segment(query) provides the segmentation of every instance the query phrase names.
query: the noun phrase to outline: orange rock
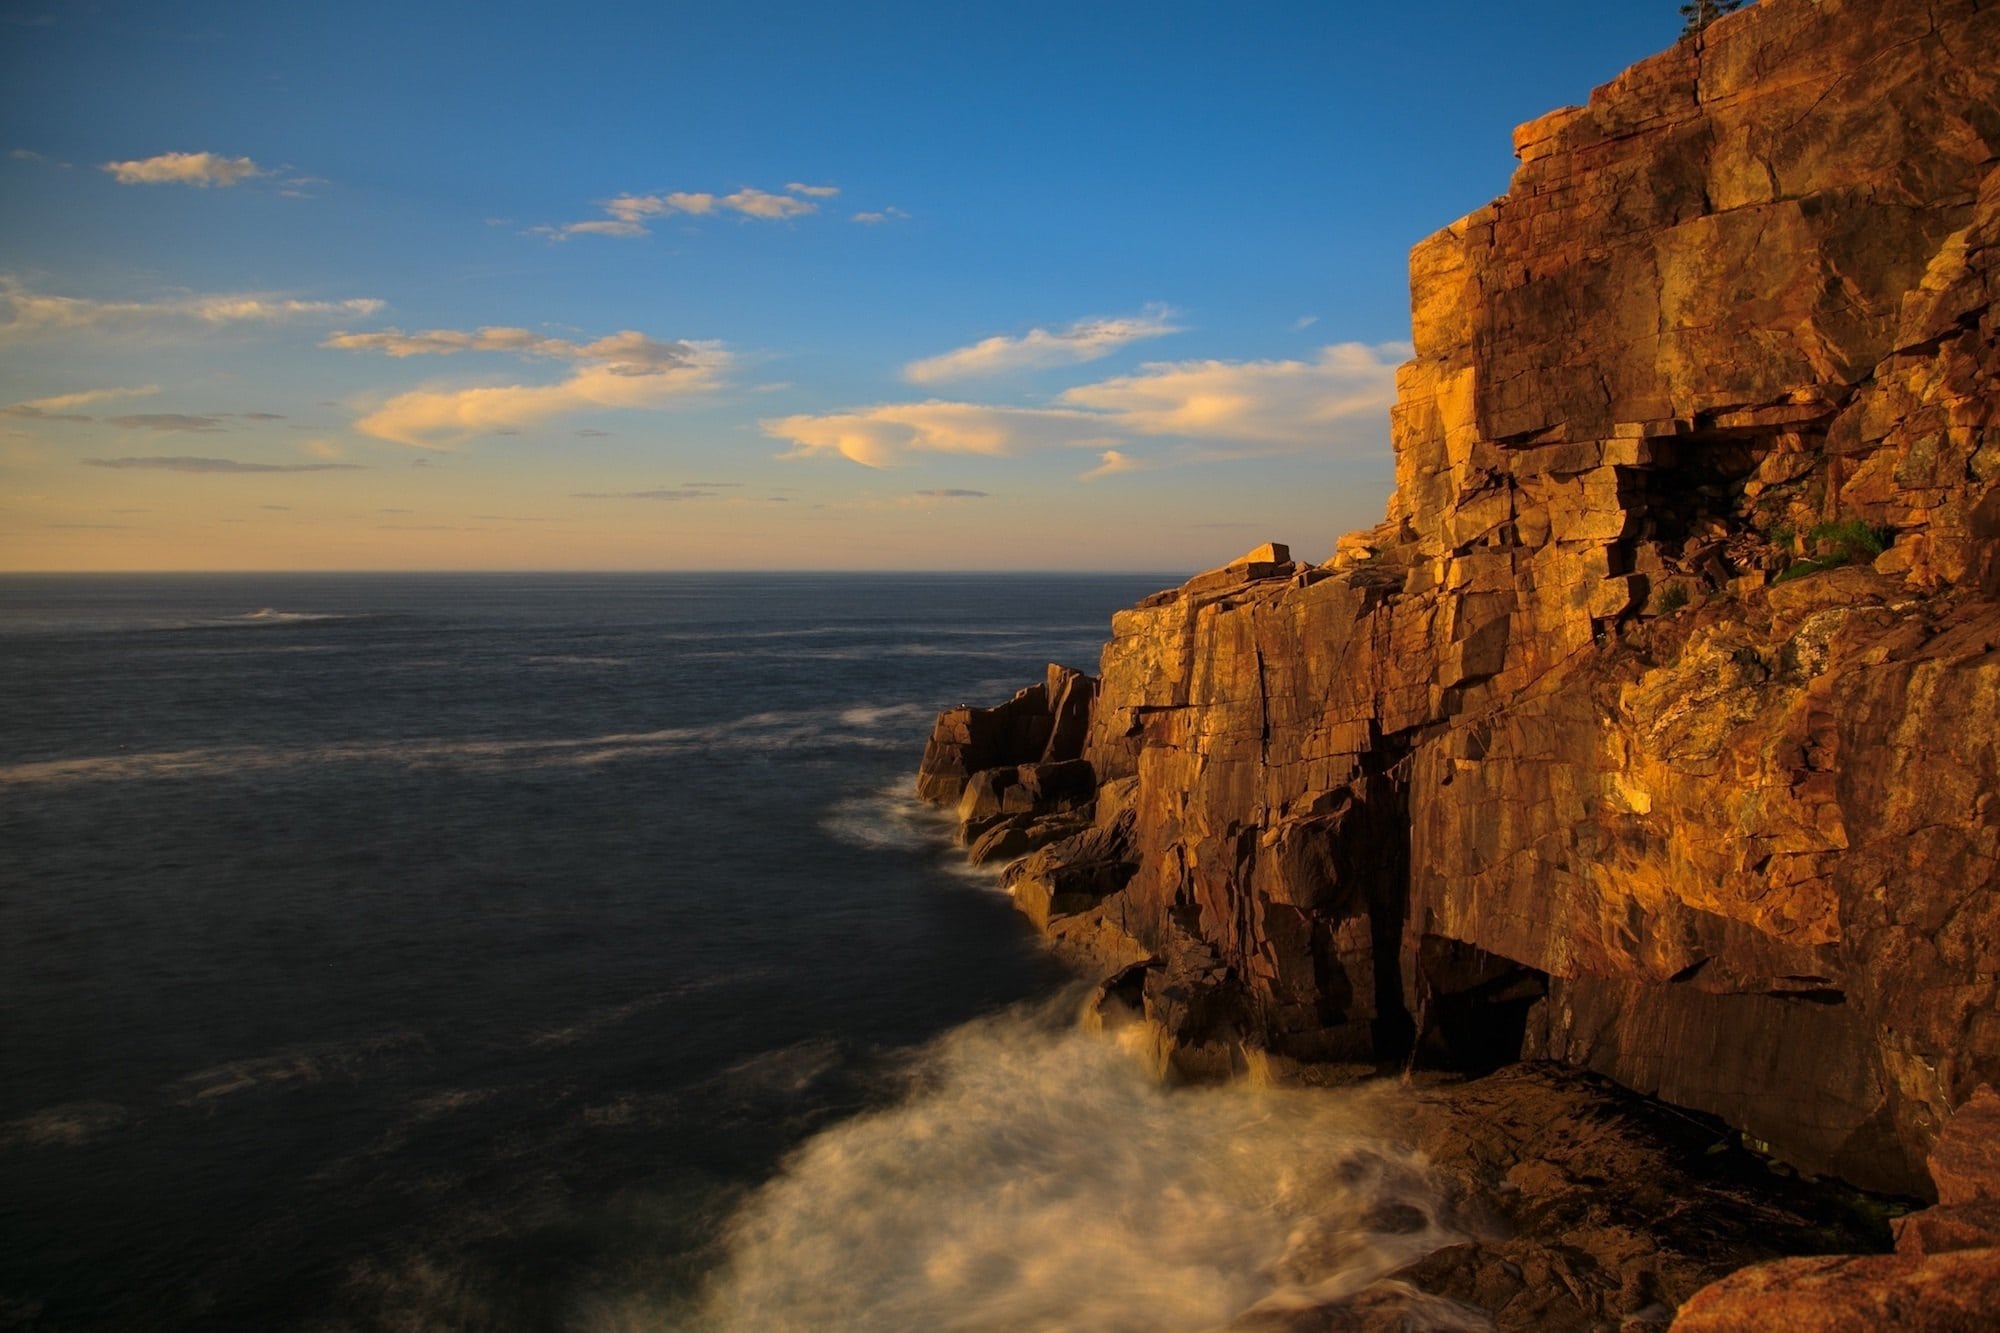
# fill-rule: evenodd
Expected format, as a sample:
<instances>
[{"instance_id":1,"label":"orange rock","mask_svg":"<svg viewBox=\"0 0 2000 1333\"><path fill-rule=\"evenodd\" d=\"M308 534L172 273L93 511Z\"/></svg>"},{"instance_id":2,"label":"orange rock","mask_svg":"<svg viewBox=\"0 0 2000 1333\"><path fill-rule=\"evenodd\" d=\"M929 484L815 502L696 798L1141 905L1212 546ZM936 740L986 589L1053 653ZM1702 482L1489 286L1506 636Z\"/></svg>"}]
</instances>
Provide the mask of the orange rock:
<instances>
[{"instance_id":1,"label":"orange rock","mask_svg":"<svg viewBox=\"0 0 2000 1333\"><path fill-rule=\"evenodd\" d=\"M2000 8L1970 0L1762 0L1521 131L1510 192L1416 246L1411 261L1414 359L1398 373L1396 488L1382 526L1343 539L1328 566L1302 567L1274 542L1115 616L1081 750L1104 789L1097 820L1130 815L1117 890L1058 899L1065 843L1035 853L1037 923L1107 967L1154 957L1158 976L1135 993L1196 1066L1222 1070L1260 1053L1291 1059L1560 1060L1723 1118L1799 1166L1883 1188L1927 1193L1938 1128L2000 1069L2000 280ZM979 767L1035 762L1043 751L983 761L979 709L941 718L921 786L952 801ZM1886 525L1889 550L1832 569L1796 560L1873 541Z\"/></svg>"}]
</instances>

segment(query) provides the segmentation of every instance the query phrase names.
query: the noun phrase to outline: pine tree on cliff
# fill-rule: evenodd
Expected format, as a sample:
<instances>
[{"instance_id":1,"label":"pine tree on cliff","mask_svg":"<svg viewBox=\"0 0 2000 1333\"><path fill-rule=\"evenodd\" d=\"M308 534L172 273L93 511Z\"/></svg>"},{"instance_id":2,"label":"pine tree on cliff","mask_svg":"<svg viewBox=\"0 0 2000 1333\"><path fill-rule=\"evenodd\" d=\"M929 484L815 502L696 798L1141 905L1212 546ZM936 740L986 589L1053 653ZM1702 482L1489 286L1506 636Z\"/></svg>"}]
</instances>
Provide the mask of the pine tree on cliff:
<instances>
[{"instance_id":1,"label":"pine tree on cliff","mask_svg":"<svg viewBox=\"0 0 2000 1333\"><path fill-rule=\"evenodd\" d=\"M1742 8L1747 0L1689 0L1678 7L1685 23L1681 35L1684 38L1698 33L1722 16Z\"/></svg>"}]
</instances>

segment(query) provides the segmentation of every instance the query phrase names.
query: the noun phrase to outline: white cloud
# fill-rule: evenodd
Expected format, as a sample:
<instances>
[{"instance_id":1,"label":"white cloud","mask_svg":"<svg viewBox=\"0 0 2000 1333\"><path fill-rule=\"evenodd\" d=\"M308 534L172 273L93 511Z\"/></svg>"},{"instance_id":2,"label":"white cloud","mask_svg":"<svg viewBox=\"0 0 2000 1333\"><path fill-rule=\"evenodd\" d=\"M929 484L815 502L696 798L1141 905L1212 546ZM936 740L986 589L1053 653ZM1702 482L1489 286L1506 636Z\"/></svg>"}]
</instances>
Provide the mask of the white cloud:
<instances>
[{"instance_id":1,"label":"white cloud","mask_svg":"<svg viewBox=\"0 0 2000 1333\"><path fill-rule=\"evenodd\" d=\"M870 467L893 467L909 454L922 452L1011 456L1052 447L1097 449L1101 464L1088 475L1099 478L1149 465L1124 450L1133 441L1161 437L1184 441L1183 460L1317 449L1363 453L1387 450L1387 409L1394 399L1394 367L1410 354L1408 344L1349 344L1325 347L1315 361L1149 363L1135 373L1069 389L1050 407L1014 407L943 401L872 406L840 412L791 416L759 423L767 435L793 443L789 458L836 455Z\"/></svg>"},{"instance_id":2,"label":"white cloud","mask_svg":"<svg viewBox=\"0 0 2000 1333\"><path fill-rule=\"evenodd\" d=\"M561 354L583 362L565 379L553 384L421 389L395 395L354 423L361 433L414 447L450 449L478 436L508 433L576 411L596 409L653 409L718 387L729 361L720 344L705 342L660 344L636 334L618 334ZM672 355L650 361L617 359L635 338L650 348L674 348ZM549 355L539 348L529 348L528 354Z\"/></svg>"},{"instance_id":3,"label":"white cloud","mask_svg":"<svg viewBox=\"0 0 2000 1333\"><path fill-rule=\"evenodd\" d=\"M714 211L717 200L715 194L702 192L673 192L653 195L622 194L602 203L605 211L620 221L636 224L643 218L677 213L704 215Z\"/></svg>"},{"instance_id":4,"label":"white cloud","mask_svg":"<svg viewBox=\"0 0 2000 1333\"><path fill-rule=\"evenodd\" d=\"M321 346L345 350L378 351L397 358L419 355L447 355L470 351L501 352L557 359L603 362L620 374L641 374L686 365L692 357L688 343L662 342L630 329L585 344L546 336L521 327L491 326L472 331L437 329L406 333L394 328L364 333L334 332Z\"/></svg>"},{"instance_id":5,"label":"white cloud","mask_svg":"<svg viewBox=\"0 0 2000 1333\"><path fill-rule=\"evenodd\" d=\"M782 220L818 212L818 205L788 195L772 194L752 188L745 188L722 198L719 202L721 206L748 216L768 220Z\"/></svg>"},{"instance_id":6,"label":"white cloud","mask_svg":"<svg viewBox=\"0 0 2000 1333\"><path fill-rule=\"evenodd\" d=\"M893 220L907 220L911 215L898 207L888 206L878 211L863 211L853 214L851 220L857 223L872 225L884 223Z\"/></svg>"},{"instance_id":7,"label":"white cloud","mask_svg":"<svg viewBox=\"0 0 2000 1333\"><path fill-rule=\"evenodd\" d=\"M101 169L112 174L122 184L179 184L200 187L226 187L265 173L248 157L227 158L208 152L170 152L149 158L101 164Z\"/></svg>"},{"instance_id":8,"label":"white cloud","mask_svg":"<svg viewBox=\"0 0 2000 1333\"><path fill-rule=\"evenodd\" d=\"M1100 454L1100 461L1098 466L1080 475L1080 480L1093 481L1114 475L1143 469L1149 465L1117 449L1107 449Z\"/></svg>"},{"instance_id":9,"label":"white cloud","mask_svg":"<svg viewBox=\"0 0 2000 1333\"><path fill-rule=\"evenodd\" d=\"M12 278L0 278L0 340L18 340L37 336L89 330L114 331L187 321L214 326L242 323L275 323L301 319L364 317L378 313L385 303L375 298L362 298L333 301L309 301L267 293L196 295L152 302L107 302L28 291Z\"/></svg>"},{"instance_id":10,"label":"white cloud","mask_svg":"<svg viewBox=\"0 0 2000 1333\"><path fill-rule=\"evenodd\" d=\"M651 234L646 220L676 215L705 216L723 210L762 220L787 220L819 212L819 204L795 196L831 197L840 193L836 187L789 184L785 189L794 193L777 194L747 186L725 196L707 192L674 191L650 194L624 193L600 202L607 218L528 228L528 233L559 241L579 235L595 235L637 239Z\"/></svg>"},{"instance_id":11,"label":"white cloud","mask_svg":"<svg viewBox=\"0 0 2000 1333\"><path fill-rule=\"evenodd\" d=\"M1105 423L1098 414L1064 409L999 407L974 404L933 401L914 404L889 404L830 414L793 416L760 422L765 434L794 444L786 458L836 455L873 468L893 467L909 451L1004 456L1044 447L1084 447L1103 442Z\"/></svg>"},{"instance_id":12,"label":"white cloud","mask_svg":"<svg viewBox=\"0 0 2000 1333\"><path fill-rule=\"evenodd\" d=\"M1019 337L994 336L963 348L908 364L903 377L917 384L995 375L1014 371L1082 363L1099 359L1133 342L1178 332L1169 307L1155 304L1134 316L1083 319L1056 333L1038 327Z\"/></svg>"},{"instance_id":13,"label":"white cloud","mask_svg":"<svg viewBox=\"0 0 2000 1333\"><path fill-rule=\"evenodd\" d=\"M1313 314L1306 314L1298 317L1292 322L1291 327L1293 331L1302 331L1310 327L1318 322L1320 316Z\"/></svg>"},{"instance_id":14,"label":"white cloud","mask_svg":"<svg viewBox=\"0 0 2000 1333\"><path fill-rule=\"evenodd\" d=\"M624 238L635 238L650 235L649 229L638 223L609 219L583 221L557 226L538 226L527 229L529 234L540 235L560 241L579 235L594 235Z\"/></svg>"},{"instance_id":15,"label":"white cloud","mask_svg":"<svg viewBox=\"0 0 2000 1333\"><path fill-rule=\"evenodd\" d=\"M1345 343L1324 347L1317 359L1252 362L1196 361L1148 364L1134 374L1069 389L1059 397L1063 403L1105 413L1130 434L1290 448L1354 442L1357 423L1366 431L1378 426L1394 397L1395 368L1412 353L1408 345Z\"/></svg>"}]
</instances>

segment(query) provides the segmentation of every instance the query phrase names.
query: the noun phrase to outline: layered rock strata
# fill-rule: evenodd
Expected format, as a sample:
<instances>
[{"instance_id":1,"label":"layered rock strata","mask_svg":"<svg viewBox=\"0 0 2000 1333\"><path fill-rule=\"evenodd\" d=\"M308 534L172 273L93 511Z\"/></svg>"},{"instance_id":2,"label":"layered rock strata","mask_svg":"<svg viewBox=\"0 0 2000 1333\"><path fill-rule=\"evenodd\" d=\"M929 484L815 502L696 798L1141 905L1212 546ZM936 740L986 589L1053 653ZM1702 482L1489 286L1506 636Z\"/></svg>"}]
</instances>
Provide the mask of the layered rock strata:
<instances>
[{"instance_id":1,"label":"layered rock strata","mask_svg":"<svg viewBox=\"0 0 2000 1333\"><path fill-rule=\"evenodd\" d=\"M1947 1115L2000 1070L2000 336L2000 9L1966 0L1763 0L1515 134L1520 166L1508 194L1420 244L1412 257L1414 359L1402 368L1392 424L1398 482L1384 524L1347 537L1317 566L1269 546L1115 616L1097 680L1061 671L998 710L956 710L939 721L918 790L988 822L1018 901L1059 944L1102 969L1162 1027L1174 1063L1195 1075L1261 1062L1422 1060L1476 1067L1546 1057L1721 1117L1783 1158L1869 1186L1929 1194L1925 1160Z\"/></svg>"}]
</instances>

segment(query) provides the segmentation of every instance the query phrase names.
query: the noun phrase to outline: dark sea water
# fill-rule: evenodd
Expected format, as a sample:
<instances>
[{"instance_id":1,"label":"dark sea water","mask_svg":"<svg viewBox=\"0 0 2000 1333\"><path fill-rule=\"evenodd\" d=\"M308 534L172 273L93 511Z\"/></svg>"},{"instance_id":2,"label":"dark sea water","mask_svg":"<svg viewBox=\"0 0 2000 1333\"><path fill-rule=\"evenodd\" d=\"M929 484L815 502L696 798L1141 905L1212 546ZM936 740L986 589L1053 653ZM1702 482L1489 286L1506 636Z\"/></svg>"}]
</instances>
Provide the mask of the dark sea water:
<instances>
[{"instance_id":1,"label":"dark sea water","mask_svg":"<svg viewBox=\"0 0 2000 1333\"><path fill-rule=\"evenodd\" d=\"M1329 1201L1410 1184L1412 1168L1357 1132L1358 1103L1247 1090L1167 1096L1115 1040L1076 1029L1073 990L987 878L958 870L946 825L907 796L930 721L941 706L1003 699L1053 660L1092 668L1111 614L1171 576L12 576L0 580L0 1328L1205 1328L1264 1298L1356 1280L1398 1256L1385 1253L1310 1271L1279 1261Z\"/></svg>"}]
</instances>

